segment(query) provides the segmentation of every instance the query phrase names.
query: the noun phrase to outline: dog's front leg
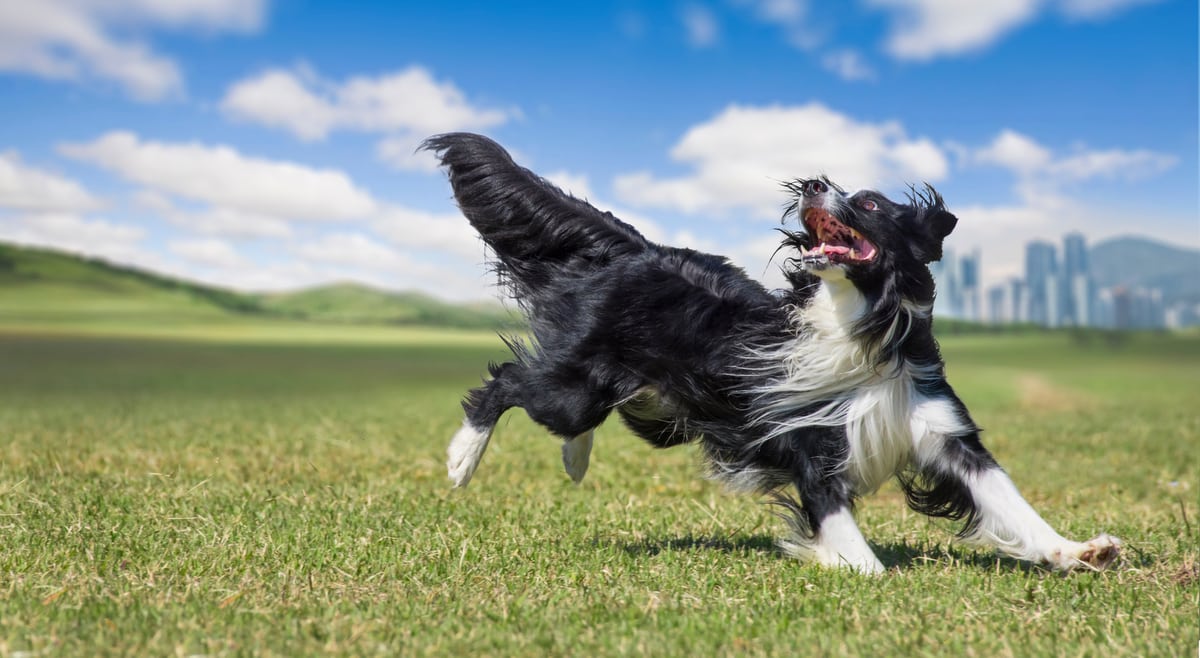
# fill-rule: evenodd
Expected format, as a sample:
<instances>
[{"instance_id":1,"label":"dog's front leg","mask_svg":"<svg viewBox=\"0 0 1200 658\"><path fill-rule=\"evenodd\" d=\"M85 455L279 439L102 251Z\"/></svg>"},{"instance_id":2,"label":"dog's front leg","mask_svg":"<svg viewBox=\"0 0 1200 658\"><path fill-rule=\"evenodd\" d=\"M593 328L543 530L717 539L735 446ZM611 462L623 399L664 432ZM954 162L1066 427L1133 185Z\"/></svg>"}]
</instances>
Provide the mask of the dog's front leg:
<instances>
[{"instance_id":1,"label":"dog's front leg","mask_svg":"<svg viewBox=\"0 0 1200 658\"><path fill-rule=\"evenodd\" d=\"M968 488L977 510L977 526L963 540L995 548L1015 558L1041 563L1063 571L1081 568L1100 570L1108 567L1119 555L1121 542L1113 536L1101 534L1085 542L1070 541L1057 533L1032 507L1021 495L1007 474L998 465L973 473L964 474L963 480Z\"/></svg>"},{"instance_id":2,"label":"dog's front leg","mask_svg":"<svg viewBox=\"0 0 1200 658\"><path fill-rule=\"evenodd\" d=\"M1098 570L1108 567L1119 556L1121 541L1104 533L1084 542L1069 541L1053 529L1022 496L1013 482L979 441L978 432L961 403L952 396L928 399L916 404L913 418L917 476L904 481L910 507L926 514L965 520L966 526L961 537L966 542L994 548L1014 558L1047 565L1062 570L1084 568Z\"/></svg>"},{"instance_id":3,"label":"dog's front leg","mask_svg":"<svg viewBox=\"0 0 1200 658\"><path fill-rule=\"evenodd\" d=\"M852 513L849 489L839 474L820 480L809 478L798 480L797 484L801 497L802 507L789 498L778 495L776 502L788 512L782 515L791 527L792 534L779 543L785 554L806 561L812 561L825 566L848 568L867 574L880 574L885 570L862 534Z\"/></svg>"}]
</instances>

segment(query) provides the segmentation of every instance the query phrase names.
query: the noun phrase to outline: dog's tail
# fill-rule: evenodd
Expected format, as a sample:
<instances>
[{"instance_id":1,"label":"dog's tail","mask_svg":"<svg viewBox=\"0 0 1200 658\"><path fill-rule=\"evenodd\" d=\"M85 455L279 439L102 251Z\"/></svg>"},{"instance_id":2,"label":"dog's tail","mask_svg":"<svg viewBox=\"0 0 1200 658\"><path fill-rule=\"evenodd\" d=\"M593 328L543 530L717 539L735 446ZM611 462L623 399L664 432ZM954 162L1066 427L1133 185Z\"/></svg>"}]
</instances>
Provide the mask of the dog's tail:
<instances>
[{"instance_id":1,"label":"dog's tail","mask_svg":"<svg viewBox=\"0 0 1200 658\"><path fill-rule=\"evenodd\" d=\"M586 202L570 195L516 163L502 147L484 136L468 133L449 133L428 138L420 148L435 152L447 168L454 195L461 210L495 254L495 268L516 297L523 302L533 302L549 282L560 276L579 274L602 266L615 258L645 250L651 244L633 228L606 212L601 212Z\"/></svg>"}]
</instances>

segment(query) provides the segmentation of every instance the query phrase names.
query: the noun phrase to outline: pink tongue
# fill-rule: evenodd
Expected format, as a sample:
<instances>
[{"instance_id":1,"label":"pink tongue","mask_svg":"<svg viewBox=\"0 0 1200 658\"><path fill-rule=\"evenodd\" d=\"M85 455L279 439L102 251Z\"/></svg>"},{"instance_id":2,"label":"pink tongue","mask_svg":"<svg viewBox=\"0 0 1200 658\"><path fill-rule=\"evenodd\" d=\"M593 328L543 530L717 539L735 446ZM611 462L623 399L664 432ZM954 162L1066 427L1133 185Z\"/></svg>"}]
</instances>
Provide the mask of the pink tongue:
<instances>
[{"instance_id":1,"label":"pink tongue","mask_svg":"<svg viewBox=\"0 0 1200 658\"><path fill-rule=\"evenodd\" d=\"M850 251L847 247L836 245L830 245L826 244L824 247L824 253L846 254Z\"/></svg>"}]
</instances>

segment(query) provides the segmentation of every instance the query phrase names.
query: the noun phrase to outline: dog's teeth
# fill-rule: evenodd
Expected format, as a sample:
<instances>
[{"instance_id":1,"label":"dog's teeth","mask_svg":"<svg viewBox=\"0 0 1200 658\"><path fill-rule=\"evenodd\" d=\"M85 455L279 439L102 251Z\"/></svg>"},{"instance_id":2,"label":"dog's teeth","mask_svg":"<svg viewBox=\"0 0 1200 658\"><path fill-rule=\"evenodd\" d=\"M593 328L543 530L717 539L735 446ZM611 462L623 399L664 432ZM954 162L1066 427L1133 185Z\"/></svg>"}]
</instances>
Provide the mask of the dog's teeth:
<instances>
[{"instance_id":1,"label":"dog's teeth","mask_svg":"<svg viewBox=\"0 0 1200 658\"><path fill-rule=\"evenodd\" d=\"M851 259L858 259L858 253L855 248L851 248L848 254Z\"/></svg>"}]
</instances>

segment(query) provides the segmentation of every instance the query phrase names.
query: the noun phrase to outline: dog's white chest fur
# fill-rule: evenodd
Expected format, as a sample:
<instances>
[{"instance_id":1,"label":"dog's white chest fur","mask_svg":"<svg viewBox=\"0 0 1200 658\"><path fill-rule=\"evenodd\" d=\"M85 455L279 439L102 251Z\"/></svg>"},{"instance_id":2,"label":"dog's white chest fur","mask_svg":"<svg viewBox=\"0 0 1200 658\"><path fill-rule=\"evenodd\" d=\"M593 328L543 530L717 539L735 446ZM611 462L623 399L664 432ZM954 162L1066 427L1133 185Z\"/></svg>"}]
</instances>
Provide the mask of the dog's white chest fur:
<instances>
[{"instance_id":1,"label":"dog's white chest fur","mask_svg":"<svg viewBox=\"0 0 1200 658\"><path fill-rule=\"evenodd\" d=\"M858 493L870 493L908 463L926 431L918 431L920 409L932 410L929 400L919 395L913 387L913 374L909 366L886 364L880 367L852 336L854 323L867 312L866 301L849 281L826 281L818 289L809 304L797 311L797 319L806 330L790 347L787 356L787 378L782 386L794 395L797 407L819 399L833 400L820 411L797 419L798 424L830 424L844 426L849 447L846 469Z\"/></svg>"},{"instance_id":2,"label":"dog's white chest fur","mask_svg":"<svg viewBox=\"0 0 1200 658\"><path fill-rule=\"evenodd\" d=\"M912 428L913 402L917 397L910 376L902 370L900 374L862 387L850 400L846 428L849 450L847 470L859 494L870 493L907 464L911 456L915 441Z\"/></svg>"}]
</instances>

